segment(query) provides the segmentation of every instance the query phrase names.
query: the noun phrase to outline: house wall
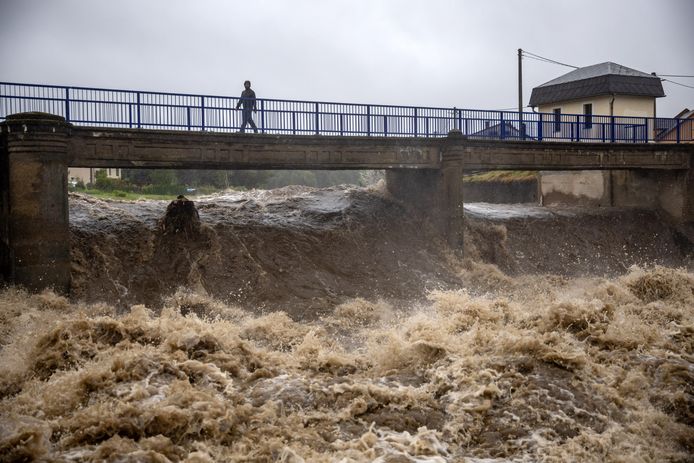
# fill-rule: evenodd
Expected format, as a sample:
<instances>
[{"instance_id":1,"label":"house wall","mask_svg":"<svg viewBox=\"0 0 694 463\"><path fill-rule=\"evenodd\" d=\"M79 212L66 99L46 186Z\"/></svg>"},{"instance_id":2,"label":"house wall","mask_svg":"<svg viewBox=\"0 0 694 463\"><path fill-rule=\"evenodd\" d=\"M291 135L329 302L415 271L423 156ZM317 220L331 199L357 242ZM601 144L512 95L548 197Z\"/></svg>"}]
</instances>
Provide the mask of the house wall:
<instances>
[{"instance_id":1,"label":"house wall","mask_svg":"<svg viewBox=\"0 0 694 463\"><path fill-rule=\"evenodd\" d=\"M82 181L85 185L94 182L96 172L101 169L93 168L86 168L72 167L68 169L68 180L73 180ZM105 170L108 178L121 178L122 169L116 168L106 168Z\"/></svg>"},{"instance_id":2,"label":"house wall","mask_svg":"<svg viewBox=\"0 0 694 463\"><path fill-rule=\"evenodd\" d=\"M555 108L561 108L562 114L583 114L583 104L593 104L593 115L610 115L610 104L611 96L607 95L583 99L570 101L558 102L539 106L539 112L552 113Z\"/></svg>"},{"instance_id":3,"label":"house wall","mask_svg":"<svg viewBox=\"0 0 694 463\"><path fill-rule=\"evenodd\" d=\"M559 102L543 105L538 108L541 113L550 113L543 116L545 121L543 125L543 137L549 140L578 140L598 142L609 141L611 132L610 119L602 116L608 116L612 113L610 107L612 100L611 94L584 99ZM654 117L654 97L643 97L615 95L612 111L615 116L636 117ZM642 128L633 129L628 126L635 122L641 125L645 123L642 119L634 121L626 119L617 121L616 137L622 139L629 139L633 136L639 140L647 134L649 138L654 138L652 121L646 122L649 126L646 134ZM554 125L553 110L560 107L562 115L583 115L583 104L592 104L592 123L590 127L586 127L583 117L578 124L569 124L574 121L569 117L563 117L559 132Z\"/></svg>"},{"instance_id":4,"label":"house wall","mask_svg":"<svg viewBox=\"0 0 694 463\"><path fill-rule=\"evenodd\" d=\"M618 95L615 97L614 108L614 115L625 116L648 117L655 117L654 108L654 97L644 97L634 96Z\"/></svg>"},{"instance_id":5,"label":"house wall","mask_svg":"<svg viewBox=\"0 0 694 463\"><path fill-rule=\"evenodd\" d=\"M680 127L680 143L687 143L691 144L694 143L694 118L689 118L682 121ZM674 129L667 132L659 138L658 143L677 143L677 135Z\"/></svg>"},{"instance_id":6,"label":"house wall","mask_svg":"<svg viewBox=\"0 0 694 463\"><path fill-rule=\"evenodd\" d=\"M604 95L584 99L558 102L542 105L538 107L538 112L549 113L553 113L555 108L561 108L562 114L583 114L583 104L593 104L593 115L610 115L610 102L612 99L612 95ZM654 117L654 97L645 97L621 95L615 95L614 106L614 115L624 116L647 117Z\"/></svg>"},{"instance_id":7,"label":"house wall","mask_svg":"<svg viewBox=\"0 0 694 463\"><path fill-rule=\"evenodd\" d=\"M68 168L68 180L82 181L85 185L93 182L93 179L91 175L92 168Z\"/></svg>"}]
</instances>

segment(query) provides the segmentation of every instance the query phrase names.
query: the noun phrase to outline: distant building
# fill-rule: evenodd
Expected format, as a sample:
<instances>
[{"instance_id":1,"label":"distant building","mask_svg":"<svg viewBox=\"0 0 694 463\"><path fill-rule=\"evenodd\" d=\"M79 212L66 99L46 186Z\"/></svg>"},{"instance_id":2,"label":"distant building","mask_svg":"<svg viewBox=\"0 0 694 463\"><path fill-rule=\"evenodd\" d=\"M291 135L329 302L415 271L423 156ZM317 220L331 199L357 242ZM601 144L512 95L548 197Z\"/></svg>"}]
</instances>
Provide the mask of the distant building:
<instances>
[{"instance_id":1,"label":"distant building","mask_svg":"<svg viewBox=\"0 0 694 463\"><path fill-rule=\"evenodd\" d=\"M84 183L85 185L94 183L96 179L96 172L100 170L106 171L107 177L110 178L121 178L122 169L116 168L78 168L72 167L68 169L68 181L73 185L80 181Z\"/></svg>"},{"instance_id":2,"label":"distant building","mask_svg":"<svg viewBox=\"0 0 694 463\"><path fill-rule=\"evenodd\" d=\"M530 137L522 137L520 131L509 122L505 122L503 126L499 123L491 126L490 121L486 121L485 128L469 135L468 138L473 139L530 139ZM503 131L503 137L501 136Z\"/></svg>"},{"instance_id":3,"label":"distant building","mask_svg":"<svg viewBox=\"0 0 694 463\"><path fill-rule=\"evenodd\" d=\"M529 104L544 113L579 114L590 116L595 115L655 117L656 111L655 102L657 98L665 96L660 78L654 75L635 70L612 62L606 62L577 69L534 88L532 92Z\"/></svg>"},{"instance_id":4,"label":"distant building","mask_svg":"<svg viewBox=\"0 0 694 463\"><path fill-rule=\"evenodd\" d=\"M656 134L655 138L656 142L665 143L675 143L679 141L681 143L694 143L694 110L685 109L671 119L667 119L657 120L656 125Z\"/></svg>"},{"instance_id":5,"label":"distant building","mask_svg":"<svg viewBox=\"0 0 694 463\"><path fill-rule=\"evenodd\" d=\"M577 69L545 83L533 89L529 104L541 113L549 113L551 116L543 115L542 131L547 139L599 142L611 140L613 128L615 138L640 140L653 139L657 131L652 120L644 119L656 116L656 99L665 96L660 77L611 62L607 62ZM573 204L612 205L611 186L615 176L624 175L615 172L582 171L578 172L540 172L541 203L546 204ZM600 116L617 116L612 126L610 118ZM564 115L577 115L568 118Z\"/></svg>"}]
</instances>

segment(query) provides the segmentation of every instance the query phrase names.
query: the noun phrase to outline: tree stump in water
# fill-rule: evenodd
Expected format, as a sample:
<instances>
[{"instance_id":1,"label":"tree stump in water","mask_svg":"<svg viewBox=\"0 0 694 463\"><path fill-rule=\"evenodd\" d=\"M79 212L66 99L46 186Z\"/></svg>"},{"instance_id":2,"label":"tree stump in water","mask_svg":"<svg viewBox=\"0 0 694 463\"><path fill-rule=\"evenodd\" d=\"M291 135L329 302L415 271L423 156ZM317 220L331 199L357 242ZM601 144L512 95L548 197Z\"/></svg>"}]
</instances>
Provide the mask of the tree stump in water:
<instances>
[{"instance_id":1,"label":"tree stump in water","mask_svg":"<svg viewBox=\"0 0 694 463\"><path fill-rule=\"evenodd\" d=\"M175 234L183 232L187 235L199 233L200 227L200 221L198 212L193 202L182 195L180 195L168 205L165 216L160 220L160 227L164 234Z\"/></svg>"}]
</instances>

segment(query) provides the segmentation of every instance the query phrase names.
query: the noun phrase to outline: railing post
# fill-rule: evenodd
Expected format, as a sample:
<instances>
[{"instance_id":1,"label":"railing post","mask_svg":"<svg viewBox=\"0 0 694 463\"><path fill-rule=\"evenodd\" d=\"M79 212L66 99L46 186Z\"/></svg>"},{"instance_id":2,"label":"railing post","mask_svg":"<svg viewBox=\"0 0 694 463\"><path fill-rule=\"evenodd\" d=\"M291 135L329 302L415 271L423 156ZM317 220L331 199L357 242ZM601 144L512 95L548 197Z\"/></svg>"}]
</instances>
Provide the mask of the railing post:
<instances>
[{"instance_id":1,"label":"railing post","mask_svg":"<svg viewBox=\"0 0 694 463\"><path fill-rule=\"evenodd\" d=\"M187 128L189 132L191 129L191 110L190 106L187 106Z\"/></svg>"},{"instance_id":2,"label":"railing post","mask_svg":"<svg viewBox=\"0 0 694 463\"><path fill-rule=\"evenodd\" d=\"M367 117L367 136L369 136L371 135L370 124L370 113L371 113L370 109L370 105L367 105L366 109Z\"/></svg>"},{"instance_id":3,"label":"railing post","mask_svg":"<svg viewBox=\"0 0 694 463\"><path fill-rule=\"evenodd\" d=\"M203 95L201 98L201 130L204 131L205 131L205 98Z\"/></svg>"},{"instance_id":4,"label":"railing post","mask_svg":"<svg viewBox=\"0 0 694 463\"><path fill-rule=\"evenodd\" d=\"M65 87L65 118L66 122L70 122L71 121L70 114L70 102L69 87Z\"/></svg>"},{"instance_id":5,"label":"railing post","mask_svg":"<svg viewBox=\"0 0 694 463\"><path fill-rule=\"evenodd\" d=\"M616 126L615 121L615 116L611 115L613 116L610 116L610 132L611 130L610 138L610 142L614 143L616 139L616 135L615 130Z\"/></svg>"},{"instance_id":6,"label":"railing post","mask_svg":"<svg viewBox=\"0 0 694 463\"><path fill-rule=\"evenodd\" d=\"M577 142L580 141L581 126L580 125L580 115L576 115L576 140Z\"/></svg>"},{"instance_id":7,"label":"railing post","mask_svg":"<svg viewBox=\"0 0 694 463\"><path fill-rule=\"evenodd\" d=\"M425 131L426 137L428 137L430 136L429 125L429 116L425 117Z\"/></svg>"},{"instance_id":8,"label":"railing post","mask_svg":"<svg viewBox=\"0 0 694 463\"><path fill-rule=\"evenodd\" d=\"M387 115L385 115L383 116L384 122L384 136L387 136L388 130Z\"/></svg>"},{"instance_id":9,"label":"railing post","mask_svg":"<svg viewBox=\"0 0 694 463\"><path fill-rule=\"evenodd\" d=\"M340 135L343 136L344 134L344 114L342 113L340 113L340 120L339 118L340 124Z\"/></svg>"},{"instance_id":10,"label":"railing post","mask_svg":"<svg viewBox=\"0 0 694 463\"><path fill-rule=\"evenodd\" d=\"M414 136L417 137L418 135L418 111L416 107L414 107L414 122L413 126L414 130Z\"/></svg>"},{"instance_id":11,"label":"railing post","mask_svg":"<svg viewBox=\"0 0 694 463\"><path fill-rule=\"evenodd\" d=\"M649 137L648 134L649 133L648 126L648 117L645 117L644 120L644 142L647 142Z\"/></svg>"},{"instance_id":12,"label":"railing post","mask_svg":"<svg viewBox=\"0 0 694 463\"><path fill-rule=\"evenodd\" d=\"M680 120L678 117L676 120L676 142L679 144L681 141L680 122Z\"/></svg>"},{"instance_id":13,"label":"railing post","mask_svg":"<svg viewBox=\"0 0 694 463\"><path fill-rule=\"evenodd\" d=\"M292 113L292 134L296 135L296 111L293 110Z\"/></svg>"},{"instance_id":14,"label":"railing post","mask_svg":"<svg viewBox=\"0 0 694 463\"><path fill-rule=\"evenodd\" d=\"M137 92L136 94L137 100L136 98L137 104L137 128L140 129L141 127L141 96L140 92Z\"/></svg>"},{"instance_id":15,"label":"railing post","mask_svg":"<svg viewBox=\"0 0 694 463\"><path fill-rule=\"evenodd\" d=\"M261 133L265 134L265 116L264 99L260 99L260 106L261 118L260 123L261 121Z\"/></svg>"},{"instance_id":16,"label":"railing post","mask_svg":"<svg viewBox=\"0 0 694 463\"><path fill-rule=\"evenodd\" d=\"M538 129L537 134L538 132L538 141L542 141L543 139L543 114L541 113L539 113L538 124Z\"/></svg>"},{"instance_id":17,"label":"railing post","mask_svg":"<svg viewBox=\"0 0 694 463\"><path fill-rule=\"evenodd\" d=\"M503 140L506 138L506 134L504 116L503 112L499 111L500 117L500 139Z\"/></svg>"},{"instance_id":18,"label":"railing post","mask_svg":"<svg viewBox=\"0 0 694 463\"><path fill-rule=\"evenodd\" d=\"M132 103L128 103L129 122L129 128L131 128L133 127L132 110Z\"/></svg>"},{"instance_id":19,"label":"railing post","mask_svg":"<svg viewBox=\"0 0 694 463\"><path fill-rule=\"evenodd\" d=\"M318 135L319 135L319 103L316 102L315 105L315 134Z\"/></svg>"}]
</instances>

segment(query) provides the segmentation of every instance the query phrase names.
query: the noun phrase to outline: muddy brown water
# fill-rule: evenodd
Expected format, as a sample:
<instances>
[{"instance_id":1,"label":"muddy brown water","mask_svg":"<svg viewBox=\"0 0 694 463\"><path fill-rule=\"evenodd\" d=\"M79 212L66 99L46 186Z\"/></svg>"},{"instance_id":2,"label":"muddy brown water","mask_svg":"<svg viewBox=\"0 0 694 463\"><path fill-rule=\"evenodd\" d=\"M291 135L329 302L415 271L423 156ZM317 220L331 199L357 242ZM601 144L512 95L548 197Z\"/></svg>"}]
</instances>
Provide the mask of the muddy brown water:
<instances>
[{"instance_id":1,"label":"muddy brown water","mask_svg":"<svg viewBox=\"0 0 694 463\"><path fill-rule=\"evenodd\" d=\"M13 287L0 291L0 461L471 462L692 462L694 453L694 278L691 240L653 211L549 209L525 205L466 204L464 253L443 243L422 218L377 189L292 187L278 190L234 193L195 199L201 225L175 233L161 227L168 201L117 202L70 196L73 295L69 300L49 291L33 296Z\"/></svg>"}]
</instances>

